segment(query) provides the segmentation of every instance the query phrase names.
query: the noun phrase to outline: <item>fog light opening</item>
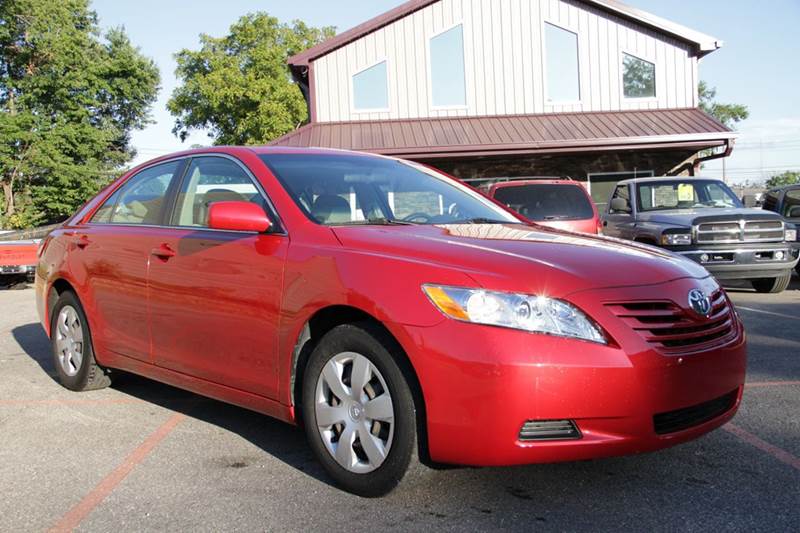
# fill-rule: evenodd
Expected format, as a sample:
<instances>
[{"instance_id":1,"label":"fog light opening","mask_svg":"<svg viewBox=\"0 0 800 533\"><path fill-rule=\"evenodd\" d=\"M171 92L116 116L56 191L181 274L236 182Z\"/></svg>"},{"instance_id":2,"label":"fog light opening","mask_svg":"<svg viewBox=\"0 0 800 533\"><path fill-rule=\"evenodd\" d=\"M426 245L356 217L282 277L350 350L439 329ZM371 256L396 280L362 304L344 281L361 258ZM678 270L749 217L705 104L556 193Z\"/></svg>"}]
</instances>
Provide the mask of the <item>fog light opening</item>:
<instances>
[{"instance_id":1,"label":"fog light opening","mask_svg":"<svg viewBox=\"0 0 800 533\"><path fill-rule=\"evenodd\" d=\"M709 255L704 253L700 256L700 260L702 263L706 263L709 262L710 258Z\"/></svg>"},{"instance_id":2,"label":"fog light opening","mask_svg":"<svg viewBox=\"0 0 800 533\"><path fill-rule=\"evenodd\" d=\"M523 442L558 440L574 440L581 439L582 435L576 424L573 420L532 420L524 423L519 434L519 440Z\"/></svg>"},{"instance_id":3,"label":"fog light opening","mask_svg":"<svg viewBox=\"0 0 800 533\"><path fill-rule=\"evenodd\" d=\"M779 261L783 260L785 257L785 255L783 251L776 251L774 255L775 259Z\"/></svg>"}]
</instances>

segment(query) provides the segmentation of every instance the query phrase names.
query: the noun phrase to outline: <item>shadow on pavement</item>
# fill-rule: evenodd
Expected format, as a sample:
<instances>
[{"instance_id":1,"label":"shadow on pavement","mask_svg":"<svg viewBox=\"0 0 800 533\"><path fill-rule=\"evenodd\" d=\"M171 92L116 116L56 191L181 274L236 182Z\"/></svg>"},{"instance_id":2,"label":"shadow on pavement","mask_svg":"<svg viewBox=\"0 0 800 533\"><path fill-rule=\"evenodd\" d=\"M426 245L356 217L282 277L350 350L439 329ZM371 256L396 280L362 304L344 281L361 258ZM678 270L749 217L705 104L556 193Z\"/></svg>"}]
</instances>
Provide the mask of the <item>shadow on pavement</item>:
<instances>
[{"instance_id":1,"label":"shadow on pavement","mask_svg":"<svg viewBox=\"0 0 800 533\"><path fill-rule=\"evenodd\" d=\"M139 376L123 372L114 372L111 388L121 393L219 427L236 434L288 465L330 485L330 480L316 461L307 445L303 431L295 427L264 415L208 398ZM28 356L38 364L44 372L57 381L49 340L41 326L33 323L18 327L12 330L13 337ZM242 466L237 463L229 466L237 468Z\"/></svg>"}]
</instances>

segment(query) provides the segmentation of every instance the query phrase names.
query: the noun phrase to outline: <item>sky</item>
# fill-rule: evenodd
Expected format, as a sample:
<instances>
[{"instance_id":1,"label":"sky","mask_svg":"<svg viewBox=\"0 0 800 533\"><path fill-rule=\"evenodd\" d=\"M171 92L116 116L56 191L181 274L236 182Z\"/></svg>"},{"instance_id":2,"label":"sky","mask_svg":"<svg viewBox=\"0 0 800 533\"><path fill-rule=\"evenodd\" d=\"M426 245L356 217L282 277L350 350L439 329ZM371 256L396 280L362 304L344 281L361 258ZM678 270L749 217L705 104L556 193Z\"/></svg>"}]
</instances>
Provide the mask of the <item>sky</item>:
<instances>
[{"instance_id":1,"label":"sky","mask_svg":"<svg viewBox=\"0 0 800 533\"><path fill-rule=\"evenodd\" d=\"M727 175L733 183L747 179L758 181L785 170L800 170L800 40L796 37L800 24L800 0L626 0L628 4L721 39L725 46L701 60L699 76L717 89L717 101L746 104L751 117L737 126L740 135L732 156L726 160ZM211 144L204 132L196 132L183 143L171 133L175 121L166 109L166 102L176 86L174 53L184 48L198 49L200 32L220 37L241 16L250 12L265 11L283 21L300 19L313 26L334 26L341 32L401 4L404 0L302 0L294 2L267 0L139 0L135 1L93 0L93 6L104 28L123 26L134 44L159 65L162 78L161 91L152 111L153 125L133 134L133 144L138 151L137 163L196 144ZM722 162L707 163L702 174L714 177L721 177Z\"/></svg>"}]
</instances>

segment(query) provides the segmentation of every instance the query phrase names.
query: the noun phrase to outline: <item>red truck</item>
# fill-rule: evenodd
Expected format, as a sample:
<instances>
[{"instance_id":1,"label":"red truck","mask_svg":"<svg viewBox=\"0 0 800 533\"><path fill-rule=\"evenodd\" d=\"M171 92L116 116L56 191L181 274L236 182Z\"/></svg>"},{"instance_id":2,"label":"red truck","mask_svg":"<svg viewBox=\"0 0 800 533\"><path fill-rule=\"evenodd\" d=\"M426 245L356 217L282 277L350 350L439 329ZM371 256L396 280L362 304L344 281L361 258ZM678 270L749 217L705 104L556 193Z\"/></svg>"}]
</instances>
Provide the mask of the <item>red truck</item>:
<instances>
[{"instance_id":1,"label":"red truck","mask_svg":"<svg viewBox=\"0 0 800 533\"><path fill-rule=\"evenodd\" d=\"M37 253L39 240L14 240L4 241L0 240L0 285L7 285L12 284L24 278L32 280L37 260Z\"/></svg>"}]
</instances>

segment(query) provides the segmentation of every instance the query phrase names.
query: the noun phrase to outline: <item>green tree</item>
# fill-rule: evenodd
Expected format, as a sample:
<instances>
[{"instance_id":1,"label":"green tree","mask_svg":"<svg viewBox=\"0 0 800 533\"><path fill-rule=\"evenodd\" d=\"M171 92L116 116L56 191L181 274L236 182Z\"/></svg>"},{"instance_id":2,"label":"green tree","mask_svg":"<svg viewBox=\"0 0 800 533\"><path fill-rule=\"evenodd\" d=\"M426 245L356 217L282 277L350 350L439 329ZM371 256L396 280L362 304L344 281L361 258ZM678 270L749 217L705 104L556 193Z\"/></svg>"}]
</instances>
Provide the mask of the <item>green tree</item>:
<instances>
[{"instance_id":1,"label":"green tree","mask_svg":"<svg viewBox=\"0 0 800 533\"><path fill-rule=\"evenodd\" d=\"M773 176L767 180L766 185L767 188L773 188L796 184L800 183L800 172L796 171L787 171Z\"/></svg>"},{"instance_id":2,"label":"green tree","mask_svg":"<svg viewBox=\"0 0 800 533\"><path fill-rule=\"evenodd\" d=\"M159 74L157 67L134 47L121 29L114 29L101 36L95 12L89 10L89 0L1 0L0 5L0 183L3 192L0 216L6 226L17 227L63 219L106 183L135 153L130 144L130 132L148 123L148 112L158 92Z\"/></svg>"},{"instance_id":3,"label":"green tree","mask_svg":"<svg viewBox=\"0 0 800 533\"><path fill-rule=\"evenodd\" d=\"M334 35L334 28L328 27L319 29L310 27L300 21L285 24L265 13L257 13L244 16L231 26L227 36L216 38L202 33L200 50L195 51L184 49L176 54L177 66L176 73L181 82L168 103L168 109L176 118L174 133L184 141L192 129L206 129L215 144L263 144L294 129L307 120L307 106L299 88L292 80L286 61L288 57Z\"/></svg>"},{"instance_id":4,"label":"green tree","mask_svg":"<svg viewBox=\"0 0 800 533\"><path fill-rule=\"evenodd\" d=\"M749 117L749 111L747 106L739 104L723 104L715 101L717 91L715 87L709 87L705 81L700 81L698 88L699 100L701 109L715 118L727 127L733 129L735 124Z\"/></svg>"}]
</instances>

